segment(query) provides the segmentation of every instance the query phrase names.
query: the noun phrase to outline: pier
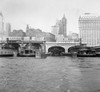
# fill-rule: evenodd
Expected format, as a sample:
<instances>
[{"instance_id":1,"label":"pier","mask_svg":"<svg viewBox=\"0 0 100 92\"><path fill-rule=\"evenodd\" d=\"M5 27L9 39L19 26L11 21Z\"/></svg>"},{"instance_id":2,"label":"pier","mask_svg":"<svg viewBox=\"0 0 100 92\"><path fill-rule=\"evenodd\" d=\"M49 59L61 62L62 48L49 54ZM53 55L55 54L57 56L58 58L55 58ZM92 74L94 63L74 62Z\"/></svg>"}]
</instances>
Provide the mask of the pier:
<instances>
[{"instance_id":1,"label":"pier","mask_svg":"<svg viewBox=\"0 0 100 92\"><path fill-rule=\"evenodd\" d=\"M32 48L33 50L34 48L33 52L37 54L39 52L41 52L47 54L51 54L49 53L53 54L56 53L60 55L63 54L68 53L68 49L73 46L78 45L79 45L79 42L46 42L44 38L42 37L7 37L9 38L5 38L5 40L3 39L1 40L1 44L4 44L2 45L6 47L9 46L9 48L13 49L17 51L22 51L20 49L24 47L26 47L28 50ZM32 52L32 50L28 51L29 52L26 51L21 53L25 53Z\"/></svg>"}]
</instances>

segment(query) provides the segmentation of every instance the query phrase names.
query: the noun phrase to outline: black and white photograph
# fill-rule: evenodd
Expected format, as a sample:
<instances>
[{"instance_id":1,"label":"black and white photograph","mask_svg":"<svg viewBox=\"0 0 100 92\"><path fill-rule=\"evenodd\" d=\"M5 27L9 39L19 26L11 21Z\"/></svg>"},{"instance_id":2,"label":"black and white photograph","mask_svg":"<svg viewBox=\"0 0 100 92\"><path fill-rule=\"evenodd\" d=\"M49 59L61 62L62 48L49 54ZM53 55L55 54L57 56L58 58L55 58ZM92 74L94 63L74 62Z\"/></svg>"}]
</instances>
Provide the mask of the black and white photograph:
<instances>
[{"instance_id":1,"label":"black and white photograph","mask_svg":"<svg viewBox=\"0 0 100 92\"><path fill-rule=\"evenodd\" d=\"M0 92L100 92L100 0L0 0Z\"/></svg>"}]
</instances>

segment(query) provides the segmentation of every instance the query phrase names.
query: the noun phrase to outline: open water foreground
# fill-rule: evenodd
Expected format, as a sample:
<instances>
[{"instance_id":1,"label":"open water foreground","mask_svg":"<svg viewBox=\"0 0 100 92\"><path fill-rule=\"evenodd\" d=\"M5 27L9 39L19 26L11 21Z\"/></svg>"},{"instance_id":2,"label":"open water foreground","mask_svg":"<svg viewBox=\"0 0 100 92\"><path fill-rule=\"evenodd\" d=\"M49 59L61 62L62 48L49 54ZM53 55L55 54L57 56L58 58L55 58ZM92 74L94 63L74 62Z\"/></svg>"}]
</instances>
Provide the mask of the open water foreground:
<instances>
[{"instance_id":1,"label":"open water foreground","mask_svg":"<svg viewBox=\"0 0 100 92\"><path fill-rule=\"evenodd\" d=\"M45 59L37 59L30 57L16 57L4 58L0 58L0 92L100 92L100 58L94 57L96 58L91 57L85 58L70 57L66 57L62 56L64 57L48 57Z\"/></svg>"}]
</instances>

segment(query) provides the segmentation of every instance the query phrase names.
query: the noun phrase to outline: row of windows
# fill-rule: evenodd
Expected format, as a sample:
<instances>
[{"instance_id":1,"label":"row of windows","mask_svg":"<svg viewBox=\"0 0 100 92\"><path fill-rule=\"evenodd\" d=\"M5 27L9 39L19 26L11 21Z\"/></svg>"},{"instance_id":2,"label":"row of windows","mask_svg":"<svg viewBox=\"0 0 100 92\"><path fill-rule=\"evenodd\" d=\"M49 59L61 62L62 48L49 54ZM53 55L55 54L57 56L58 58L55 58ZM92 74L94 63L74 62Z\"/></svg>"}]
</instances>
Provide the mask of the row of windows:
<instances>
[{"instance_id":1,"label":"row of windows","mask_svg":"<svg viewBox=\"0 0 100 92\"><path fill-rule=\"evenodd\" d=\"M0 51L0 54L11 54L13 52L5 52L7 51L3 52L5 51Z\"/></svg>"},{"instance_id":2,"label":"row of windows","mask_svg":"<svg viewBox=\"0 0 100 92\"><path fill-rule=\"evenodd\" d=\"M89 22L91 23L87 22L81 22L78 24L83 25L100 25L100 22Z\"/></svg>"},{"instance_id":3,"label":"row of windows","mask_svg":"<svg viewBox=\"0 0 100 92\"><path fill-rule=\"evenodd\" d=\"M87 16L89 17L86 16L84 17L79 17L79 20L100 20L100 17L99 17L93 16L95 17L91 16Z\"/></svg>"},{"instance_id":4,"label":"row of windows","mask_svg":"<svg viewBox=\"0 0 100 92\"><path fill-rule=\"evenodd\" d=\"M10 37L6 38L8 37L2 37L4 38L0 38L0 40L6 41L7 40L12 40L10 41L14 40L13 41L19 40L18 41L24 40L25 41L34 40L39 41L37 40L41 41L44 41L45 40L44 37Z\"/></svg>"},{"instance_id":5,"label":"row of windows","mask_svg":"<svg viewBox=\"0 0 100 92\"><path fill-rule=\"evenodd\" d=\"M100 19L96 19L87 18L83 19L79 19L79 22L91 21L89 22L95 21L96 23L96 21L100 22Z\"/></svg>"},{"instance_id":6,"label":"row of windows","mask_svg":"<svg viewBox=\"0 0 100 92\"><path fill-rule=\"evenodd\" d=\"M90 31L94 32L95 31L100 31L100 28L90 28L86 27L88 28L83 27L85 28L81 27L78 29L85 31L85 30L90 32Z\"/></svg>"}]
</instances>

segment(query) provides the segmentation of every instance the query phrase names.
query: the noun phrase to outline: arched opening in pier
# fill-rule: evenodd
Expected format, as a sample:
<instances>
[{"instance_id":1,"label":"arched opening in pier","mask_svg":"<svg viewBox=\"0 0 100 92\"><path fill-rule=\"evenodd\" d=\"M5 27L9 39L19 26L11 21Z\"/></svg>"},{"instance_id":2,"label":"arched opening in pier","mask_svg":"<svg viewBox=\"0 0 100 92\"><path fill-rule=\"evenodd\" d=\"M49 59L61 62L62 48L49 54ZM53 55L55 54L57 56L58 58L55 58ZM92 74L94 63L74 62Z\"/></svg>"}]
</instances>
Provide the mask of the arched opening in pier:
<instances>
[{"instance_id":1,"label":"arched opening in pier","mask_svg":"<svg viewBox=\"0 0 100 92\"><path fill-rule=\"evenodd\" d=\"M82 48L80 45L76 45L78 46L73 46L69 48L68 47L68 52L71 53L78 52L78 50Z\"/></svg>"},{"instance_id":2,"label":"arched opening in pier","mask_svg":"<svg viewBox=\"0 0 100 92\"><path fill-rule=\"evenodd\" d=\"M50 47L48 50L48 53L50 53L50 55L55 56L61 56L64 52L65 54L65 48L64 48L60 46L52 46L54 47Z\"/></svg>"}]
</instances>

